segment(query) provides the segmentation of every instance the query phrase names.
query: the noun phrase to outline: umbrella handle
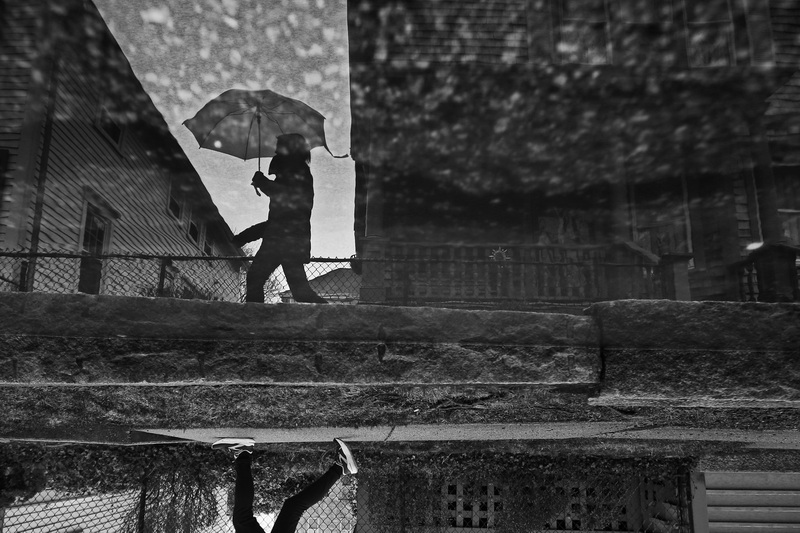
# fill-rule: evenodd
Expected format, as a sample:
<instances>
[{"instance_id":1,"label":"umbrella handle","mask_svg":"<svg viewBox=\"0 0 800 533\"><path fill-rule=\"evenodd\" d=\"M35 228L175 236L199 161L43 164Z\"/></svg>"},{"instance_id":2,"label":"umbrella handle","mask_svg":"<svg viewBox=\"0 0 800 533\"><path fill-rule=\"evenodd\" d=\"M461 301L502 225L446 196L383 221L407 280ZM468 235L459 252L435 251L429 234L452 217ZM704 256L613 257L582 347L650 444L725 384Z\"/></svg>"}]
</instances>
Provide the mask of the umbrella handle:
<instances>
[{"instance_id":1,"label":"umbrella handle","mask_svg":"<svg viewBox=\"0 0 800 533\"><path fill-rule=\"evenodd\" d=\"M256 195L260 197L261 195L261 194L256 186L253 186L256 193Z\"/></svg>"}]
</instances>

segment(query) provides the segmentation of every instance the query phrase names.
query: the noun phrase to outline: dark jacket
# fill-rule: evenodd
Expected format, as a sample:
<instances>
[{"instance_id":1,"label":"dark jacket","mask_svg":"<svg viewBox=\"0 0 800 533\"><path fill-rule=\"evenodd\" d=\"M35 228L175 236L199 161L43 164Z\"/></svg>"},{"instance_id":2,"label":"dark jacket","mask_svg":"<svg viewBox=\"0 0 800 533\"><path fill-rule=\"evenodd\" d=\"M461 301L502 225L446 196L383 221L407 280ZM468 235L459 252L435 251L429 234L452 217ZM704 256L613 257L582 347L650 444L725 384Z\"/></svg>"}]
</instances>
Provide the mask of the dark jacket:
<instances>
[{"instance_id":1,"label":"dark jacket","mask_svg":"<svg viewBox=\"0 0 800 533\"><path fill-rule=\"evenodd\" d=\"M268 171L270 175L274 174L276 178L260 189L270 197L269 215L263 236L262 246L268 246L285 259L307 262L310 260L310 219L314 200L313 177L305 160L297 157L276 155L272 160Z\"/></svg>"}]
</instances>

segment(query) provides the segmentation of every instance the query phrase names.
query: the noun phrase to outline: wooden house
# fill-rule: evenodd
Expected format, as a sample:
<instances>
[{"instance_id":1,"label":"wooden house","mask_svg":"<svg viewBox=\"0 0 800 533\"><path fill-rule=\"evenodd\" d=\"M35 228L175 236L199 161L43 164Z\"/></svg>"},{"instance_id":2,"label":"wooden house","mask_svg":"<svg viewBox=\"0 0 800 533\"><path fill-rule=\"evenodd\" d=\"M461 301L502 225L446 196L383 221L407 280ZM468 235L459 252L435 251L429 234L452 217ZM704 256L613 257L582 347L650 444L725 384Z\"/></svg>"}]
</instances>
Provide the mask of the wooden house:
<instances>
[{"instance_id":1,"label":"wooden house","mask_svg":"<svg viewBox=\"0 0 800 533\"><path fill-rule=\"evenodd\" d=\"M798 62L800 58L800 9L793 0L451 0L375 2L348 0L353 157L356 161L356 251L363 260L362 302L584 302L618 298L739 299L756 297L746 283L761 284L760 300L798 299L796 258L800 209L800 142ZM749 254L763 242L758 257Z\"/></svg>"},{"instance_id":2,"label":"wooden house","mask_svg":"<svg viewBox=\"0 0 800 533\"><path fill-rule=\"evenodd\" d=\"M220 260L201 267L149 259L104 261L95 256L113 254L181 255L185 256L240 255L241 251L231 243L232 234L199 177L136 76L95 6L90 1L4 0L0 3L0 160L0 250L34 253L66 252L86 257L35 257L2 265L3 290L45 290L68 292L153 295L169 291L211 298L238 298L238 294L223 294L210 287L214 280L229 280L227 292L238 293L239 265Z\"/></svg>"}]
</instances>

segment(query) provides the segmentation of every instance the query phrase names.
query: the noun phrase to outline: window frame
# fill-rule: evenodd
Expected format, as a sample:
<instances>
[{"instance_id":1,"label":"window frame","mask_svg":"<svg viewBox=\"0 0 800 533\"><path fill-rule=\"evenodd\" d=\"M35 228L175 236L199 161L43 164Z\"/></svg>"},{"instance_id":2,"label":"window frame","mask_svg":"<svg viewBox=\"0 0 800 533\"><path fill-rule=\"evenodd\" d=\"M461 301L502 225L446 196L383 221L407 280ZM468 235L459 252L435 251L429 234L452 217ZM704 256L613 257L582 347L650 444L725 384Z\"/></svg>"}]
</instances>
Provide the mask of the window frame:
<instances>
[{"instance_id":1,"label":"window frame","mask_svg":"<svg viewBox=\"0 0 800 533\"><path fill-rule=\"evenodd\" d=\"M718 20L696 21L689 20L689 10L688 5L690 1L699 1L697 0L684 0L683 18L685 33L686 54L687 66L692 69L731 67L736 65L736 48L735 37L734 14L730 0L722 0L725 4L728 16L727 20L722 19ZM693 52L692 37L695 30L704 26L716 26L722 28L722 34L726 35L727 45L727 64L693 64Z\"/></svg>"},{"instance_id":2,"label":"window frame","mask_svg":"<svg viewBox=\"0 0 800 533\"><path fill-rule=\"evenodd\" d=\"M748 40L750 59L750 64L756 66L774 66L776 59L776 49L769 4L769 0L744 0L746 29ZM756 44L756 40L768 40L769 48L769 59L761 59L757 58L758 53ZM760 29L767 31L758 37L756 29L760 23Z\"/></svg>"},{"instance_id":3,"label":"window frame","mask_svg":"<svg viewBox=\"0 0 800 533\"><path fill-rule=\"evenodd\" d=\"M167 196L167 201L166 210L168 215L172 218L181 223L183 222L184 204L173 192L171 188ZM171 206L173 201L177 206L178 210L177 214L173 212Z\"/></svg>"},{"instance_id":4,"label":"window frame","mask_svg":"<svg viewBox=\"0 0 800 533\"><path fill-rule=\"evenodd\" d=\"M99 132L102 137L121 155L126 136L127 129L126 126L115 121L111 114L107 105L105 99L101 99L97 107L94 122L94 126ZM120 131L119 135L119 139L114 139L108 132L104 126L104 120L108 120Z\"/></svg>"},{"instance_id":5,"label":"window frame","mask_svg":"<svg viewBox=\"0 0 800 533\"><path fill-rule=\"evenodd\" d=\"M185 233L189 240L198 250L200 254L204 254L207 229L205 221L194 218L190 212L186 220L185 229ZM192 235L192 227L196 228L197 236L195 239Z\"/></svg>"},{"instance_id":6,"label":"window frame","mask_svg":"<svg viewBox=\"0 0 800 533\"><path fill-rule=\"evenodd\" d=\"M556 0L556 6L558 31L557 42L555 43L556 55L560 64L599 65L614 65L614 57L613 38L611 28L611 24L609 0L600 0L603 5L603 20L594 20L583 18L575 18L566 16L565 2L570 0ZM602 25L602 33L605 44L604 48L605 54L605 58L604 62L576 61L571 59L568 52L561 48L566 45L567 26L572 24L574 28L576 23L589 26L598 25Z\"/></svg>"}]
</instances>

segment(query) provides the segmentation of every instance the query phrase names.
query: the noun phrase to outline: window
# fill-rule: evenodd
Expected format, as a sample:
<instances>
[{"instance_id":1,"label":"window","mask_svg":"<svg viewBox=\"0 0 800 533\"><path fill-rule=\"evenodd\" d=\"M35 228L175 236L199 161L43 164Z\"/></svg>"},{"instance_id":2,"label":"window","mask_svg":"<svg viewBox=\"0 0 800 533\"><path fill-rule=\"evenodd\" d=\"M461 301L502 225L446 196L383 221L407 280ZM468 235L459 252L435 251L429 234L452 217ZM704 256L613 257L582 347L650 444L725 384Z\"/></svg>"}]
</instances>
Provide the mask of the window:
<instances>
[{"instance_id":1,"label":"window","mask_svg":"<svg viewBox=\"0 0 800 533\"><path fill-rule=\"evenodd\" d=\"M772 65L774 62L773 40L768 0L745 0L746 8L747 25L750 45L751 61L753 65Z\"/></svg>"},{"instance_id":2,"label":"window","mask_svg":"<svg viewBox=\"0 0 800 533\"><path fill-rule=\"evenodd\" d=\"M101 106L100 112L97 121L97 126L103 133L106 138L118 149L121 145L123 134L123 128L112 116L106 106Z\"/></svg>"},{"instance_id":3,"label":"window","mask_svg":"<svg viewBox=\"0 0 800 533\"><path fill-rule=\"evenodd\" d=\"M203 247L203 251L205 255L210 256L214 255L213 251L213 247L210 242L207 241L209 240L206 240Z\"/></svg>"},{"instance_id":4,"label":"window","mask_svg":"<svg viewBox=\"0 0 800 533\"><path fill-rule=\"evenodd\" d=\"M732 65L734 56L732 29L732 19L730 7L727 0L686 0L687 50L689 65L693 67L711 67Z\"/></svg>"},{"instance_id":5,"label":"window","mask_svg":"<svg viewBox=\"0 0 800 533\"><path fill-rule=\"evenodd\" d=\"M175 197L171 193L169 197L168 209L171 215L180 221L181 219L182 210L181 205Z\"/></svg>"},{"instance_id":6,"label":"window","mask_svg":"<svg viewBox=\"0 0 800 533\"><path fill-rule=\"evenodd\" d=\"M78 291L90 294L99 294L101 285L102 269L102 260L98 257L105 252L110 234L110 221L101 215L100 209L90 203L87 208L82 241L81 251L90 257L81 257L79 277Z\"/></svg>"},{"instance_id":7,"label":"window","mask_svg":"<svg viewBox=\"0 0 800 533\"><path fill-rule=\"evenodd\" d=\"M657 2L656 0L616 0L610 4L614 9L611 14L612 22L614 62L627 65L638 66L653 64L667 67L678 62L675 52L674 31L672 23L673 15L670 3Z\"/></svg>"},{"instance_id":8,"label":"window","mask_svg":"<svg viewBox=\"0 0 800 533\"><path fill-rule=\"evenodd\" d=\"M10 155L9 150L4 149L0 149L0 196L4 190L7 178L6 174L8 170Z\"/></svg>"},{"instance_id":9,"label":"window","mask_svg":"<svg viewBox=\"0 0 800 533\"><path fill-rule=\"evenodd\" d=\"M659 13L663 8L661 4L658 0L616 0L617 9L615 13L615 19L628 23L645 24L660 22L661 20Z\"/></svg>"},{"instance_id":10,"label":"window","mask_svg":"<svg viewBox=\"0 0 800 533\"><path fill-rule=\"evenodd\" d=\"M199 244L199 229L197 225L194 221L189 221L188 234L192 241Z\"/></svg>"},{"instance_id":11,"label":"window","mask_svg":"<svg viewBox=\"0 0 800 533\"><path fill-rule=\"evenodd\" d=\"M607 12L605 0L560 0L561 28L561 41L559 45L562 61L568 63L601 64L610 63L610 49L608 35Z\"/></svg>"}]
</instances>

